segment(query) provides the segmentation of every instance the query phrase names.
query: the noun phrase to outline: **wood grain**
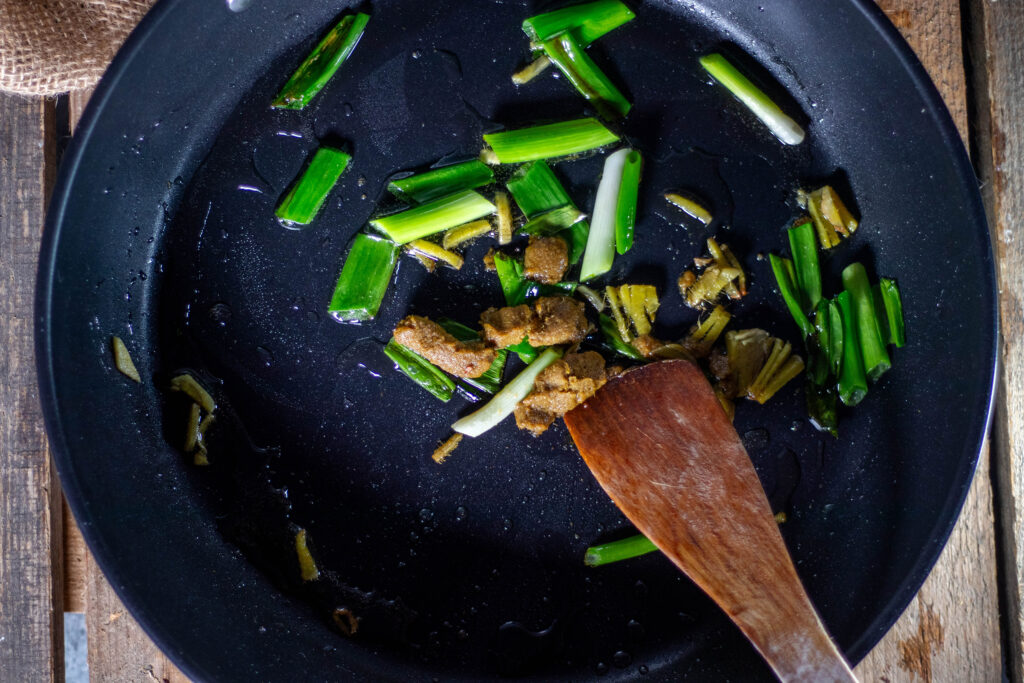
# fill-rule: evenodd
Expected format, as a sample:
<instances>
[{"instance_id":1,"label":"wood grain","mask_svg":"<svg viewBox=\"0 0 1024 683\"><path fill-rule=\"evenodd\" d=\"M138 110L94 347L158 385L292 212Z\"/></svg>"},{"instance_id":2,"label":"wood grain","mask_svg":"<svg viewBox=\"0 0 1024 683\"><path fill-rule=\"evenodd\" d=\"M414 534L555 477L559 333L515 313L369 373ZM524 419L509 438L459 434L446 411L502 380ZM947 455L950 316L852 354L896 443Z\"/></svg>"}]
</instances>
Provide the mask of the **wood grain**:
<instances>
[{"instance_id":1,"label":"wood grain","mask_svg":"<svg viewBox=\"0 0 1024 683\"><path fill-rule=\"evenodd\" d=\"M1024 210L1024 12L1024 3L969 0L971 74L976 100L974 135L978 166L997 261L1002 333L1001 373L993 435L997 457L994 462L1001 535L999 539L1002 563L1004 647L1010 680L1024 679L1024 596L1024 419L1024 315L1020 297L1024 282L1024 244L1021 240L1019 220Z\"/></svg>"},{"instance_id":2,"label":"wood grain","mask_svg":"<svg viewBox=\"0 0 1024 683\"><path fill-rule=\"evenodd\" d=\"M91 680L97 683L189 683L188 679L174 666L149 638L122 604L91 556L87 555L85 560L87 581L86 596L88 607L86 614L86 625L88 641L88 665Z\"/></svg>"},{"instance_id":3,"label":"wood grain","mask_svg":"<svg viewBox=\"0 0 1024 683\"><path fill-rule=\"evenodd\" d=\"M891 630L855 671L863 681L999 681L1001 673L998 590L996 580L995 525L989 469L989 448L983 452L961 516L942 555L918 595ZM966 74L963 61L960 4L952 0L882 0L879 4L908 41L938 87L964 140L968 130Z\"/></svg>"},{"instance_id":4,"label":"wood grain","mask_svg":"<svg viewBox=\"0 0 1024 683\"><path fill-rule=\"evenodd\" d=\"M85 612L88 643L88 663L91 680L101 683L188 683L188 679L170 662L127 611L90 554L68 510L65 527L67 577L65 584L80 601ZM69 120L72 131L80 119L92 91L81 91L69 95Z\"/></svg>"},{"instance_id":5,"label":"wood grain","mask_svg":"<svg viewBox=\"0 0 1024 683\"><path fill-rule=\"evenodd\" d=\"M37 256L47 197L54 181L56 141L54 103L39 98L26 99L0 94L0 180L0 521L0 650L0 681L63 681L63 641L60 488L49 456L39 404L33 349L33 304Z\"/></svg>"}]
</instances>

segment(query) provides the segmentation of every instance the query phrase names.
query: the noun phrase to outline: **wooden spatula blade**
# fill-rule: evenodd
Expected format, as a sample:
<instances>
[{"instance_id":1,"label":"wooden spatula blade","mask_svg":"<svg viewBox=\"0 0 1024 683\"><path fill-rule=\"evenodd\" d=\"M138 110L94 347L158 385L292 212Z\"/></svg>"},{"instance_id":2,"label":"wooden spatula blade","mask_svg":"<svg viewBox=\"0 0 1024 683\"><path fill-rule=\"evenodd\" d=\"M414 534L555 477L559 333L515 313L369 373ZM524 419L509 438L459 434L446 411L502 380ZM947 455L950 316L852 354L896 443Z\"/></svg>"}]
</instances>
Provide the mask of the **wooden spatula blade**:
<instances>
[{"instance_id":1,"label":"wooden spatula blade","mask_svg":"<svg viewBox=\"0 0 1024 683\"><path fill-rule=\"evenodd\" d=\"M685 360L649 364L614 379L589 400L566 415L565 422L584 459L600 484L626 516L697 584L715 600L748 637L782 681L854 681L848 665L829 638L799 580L756 473L740 439L700 369Z\"/></svg>"}]
</instances>

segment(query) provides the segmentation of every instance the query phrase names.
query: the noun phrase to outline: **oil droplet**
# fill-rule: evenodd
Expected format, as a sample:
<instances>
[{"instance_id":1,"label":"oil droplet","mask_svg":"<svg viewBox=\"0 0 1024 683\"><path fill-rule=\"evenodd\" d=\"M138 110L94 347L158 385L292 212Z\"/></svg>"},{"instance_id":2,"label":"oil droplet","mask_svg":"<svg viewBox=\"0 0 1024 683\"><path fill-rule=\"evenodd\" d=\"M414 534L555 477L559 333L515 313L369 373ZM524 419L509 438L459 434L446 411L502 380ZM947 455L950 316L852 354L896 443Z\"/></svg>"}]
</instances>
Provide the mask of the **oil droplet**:
<instances>
[{"instance_id":1,"label":"oil droplet","mask_svg":"<svg viewBox=\"0 0 1024 683\"><path fill-rule=\"evenodd\" d=\"M429 522L433 519L434 515L433 511L426 508L422 508L419 513L420 520L423 522Z\"/></svg>"},{"instance_id":2,"label":"oil droplet","mask_svg":"<svg viewBox=\"0 0 1024 683\"><path fill-rule=\"evenodd\" d=\"M219 302L211 306L208 312L208 318L220 327L225 327L227 323L231 318L233 313L229 305L223 302Z\"/></svg>"},{"instance_id":3,"label":"oil droplet","mask_svg":"<svg viewBox=\"0 0 1024 683\"><path fill-rule=\"evenodd\" d=\"M510 532L513 525L512 520L505 518L503 521L503 532Z\"/></svg>"},{"instance_id":4,"label":"oil droplet","mask_svg":"<svg viewBox=\"0 0 1024 683\"><path fill-rule=\"evenodd\" d=\"M649 670L647 666L645 665L641 665L638 669L638 672L640 675L644 675L648 674Z\"/></svg>"},{"instance_id":5,"label":"oil droplet","mask_svg":"<svg viewBox=\"0 0 1024 683\"><path fill-rule=\"evenodd\" d=\"M420 59L423 55L422 51L418 49L412 52L411 55L413 59Z\"/></svg>"},{"instance_id":6,"label":"oil droplet","mask_svg":"<svg viewBox=\"0 0 1024 683\"><path fill-rule=\"evenodd\" d=\"M605 675L608 671L608 666L603 662L598 662L595 666L595 672L599 675Z\"/></svg>"},{"instance_id":7,"label":"oil droplet","mask_svg":"<svg viewBox=\"0 0 1024 683\"><path fill-rule=\"evenodd\" d=\"M632 658L630 654L621 650L614 653L613 658L613 664L619 668L624 668L630 665L632 661Z\"/></svg>"},{"instance_id":8,"label":"oil droplet","mask_svg":"<svg viewBox=\"0 0 1024 683\"><path fill-rule=\"evenodd\" d=\"M258 345L255 349L260 362L265 367L270 367L274 360L272 353L266 348Z\"/></svg>"},{"instance_id":9,"label":"oil droplet","mask_svg":"<svg viewBox=\"0 0 1024 683\"><path fill-rule=\"evenodd\" d=\"M640 599L646 598L649 592L647 585L641 580L637 580L634 586L634 591L637 598Z\"/></svg>"},{"instance_id":10,"label":"oil droplet","mask_svg":"<svg viewBox=\"0 0 1024 683\"><path fill-rule=\"evenodd\" d=\"M465 519L467 514L466 508L462 506L458 506L455 511L455 518L457 521L461 521Z\"/></svg>"},{"instance_id":11,"label":"oil droplet","mask_svg":"<svg viewBox=\"0 0 1024 683\"><path fill-rule=\"evenodd\" d=\"M633 640L637 641L642 640L645 635L645 630L642 624L635 619L631 619L627 624L627 635Z\"/></svg>"}]
</instances>

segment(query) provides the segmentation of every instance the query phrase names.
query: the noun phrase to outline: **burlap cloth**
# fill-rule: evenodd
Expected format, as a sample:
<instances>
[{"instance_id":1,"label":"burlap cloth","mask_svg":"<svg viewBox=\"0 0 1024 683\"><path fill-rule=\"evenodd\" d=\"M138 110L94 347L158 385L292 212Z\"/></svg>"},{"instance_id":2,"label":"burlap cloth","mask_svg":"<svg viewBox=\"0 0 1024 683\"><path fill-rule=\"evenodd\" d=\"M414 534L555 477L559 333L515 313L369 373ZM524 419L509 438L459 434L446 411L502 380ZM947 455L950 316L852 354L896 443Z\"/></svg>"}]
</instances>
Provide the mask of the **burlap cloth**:
<instances>
[{"instance_id":1,"label":"burlap cloth","mask_svg":"<svg viewBox=\"0 0 1024 683\"><path fill-rule=\"evenodd\" d=\"M52 95L68 91L89 88L95 84L124 40L152 4L154 0L0 0L0 90L29 95Z\"/></svg>"}]
</instances>

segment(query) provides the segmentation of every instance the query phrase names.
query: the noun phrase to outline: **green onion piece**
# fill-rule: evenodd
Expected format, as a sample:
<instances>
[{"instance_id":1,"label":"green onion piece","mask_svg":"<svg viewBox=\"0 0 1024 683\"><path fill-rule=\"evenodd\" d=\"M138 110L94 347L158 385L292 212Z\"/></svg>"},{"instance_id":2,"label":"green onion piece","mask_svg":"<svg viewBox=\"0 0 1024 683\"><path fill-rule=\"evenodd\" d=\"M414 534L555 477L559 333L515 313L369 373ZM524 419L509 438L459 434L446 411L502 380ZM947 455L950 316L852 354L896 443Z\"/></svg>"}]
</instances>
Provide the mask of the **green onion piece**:
<instances>
[{"instance_id":1,"label":"green onion piece","mask_svg":"<svg viewBox=\"0 0 1024 683\"><path fill-rule=\"evenodd\" d=\"M587 281L610 270L614 259L616 242L615 235L615 227L618 200L626 158L631 150L621 149L608 156L605 162L601 179L598 186L588 239L581 268L580 281Z\"/></svg>"},{"instance_id":2,"label":"green onion piece","mask_svg":"<svg viewBox=\"0 0 1024 683\"><path fill-rule=\"evenodd\" d=\"M839 377L842 364L844 341L844 330L842 314L838 302L834 299L829 301L829 323L830 327L829 340L830 346L828 350L831 364L831 370L833 375Z\"/></svg>"},{"instance_id":3,"label":"green onion piece","mask_svg":"<svg viewBox=\"0 0 1024 683\"><path fill-rule=\"evenodd\" d=\"M868 389L863 360L859 346L851 297L849 291L844 291L837 295L836 299L841 315L844 342L843 343L841 371L839 377L838 390L840 401L849 406L855 406L866 396Z\"/></svg>"},{"instance_id":4,"label":"green onion piece","mask_svg":"<svg viewBox=\"0 0 1024 683\"><path fill-rule=\"evenodd\" d=\"M507 186L522 213L529 219L547 211L573 204L571 199L549 165L542 159L519 167L507 182Z\"/></svg>"},{"instance_id":5,"label":"green onion piece","mask_svg":"<svg viewBox=\"0 0 1024 683\"><path fill-rule=\"evenodd\" d=\"M791 315L805 337L813 334L813 328L805 313L801 300L800 293L795 284L795 275L792 260L773 254L769 255L772 269L781 294Z\"/></svg>"},{"instance_id":6,"label":"green onion piece","mask_svg":"<svg viewBox=\"0 0 1024 683\"><path fill-rule=\"evenodd\" d=\"M349 163L351 156L343 151L329 147L321 147L316 152L301 176L297 179L282 200L275 212L280 222L286 226L309 225L320 210L330 192Z\"/></svg>"},{"instance_id":7,"label":"green onion piece","mask_svg":"<svg viewBox=\"0 0 1024 683\"><path fill-rule=\"evenodd\" d=\"M493 171L485 164L478 160L472 160L434 169L408 177L389 182L388 189L396 198L412 203L419 204L461 191L474 189L488 184L494 181Z\"/></svg>"},{"instance_id":8,"label":"green onion piece","mask_svg":"<svg viewBox=\"0 0 1024 683\"><path fill-rule=\"evenodd\" d=\"M506 349L517 354L522 362L526 364L532 363L533 361L540 353L537 348L530 345L526 340L517 344L508 346Z\"/></svg>"},{"instance_id":9,"label":"green onion piece","mask_svg":"<svg viewBox=\"0 0 1024 683\"><path fill-rule=\"evenodd\" d=\"M594 149L616 142L619 138L596 119L592 118L579 119L484 135L483 139L490 146L500 163L515 163L566 156Z\"/></svg>"},{"instance_id":10,"label":"green onion piece","mask_svg":"<svg viewBox=\"0 0 1024 683\"><path fill-rule=\"evenodd\" d=\"M346 60L355 48L361 38L370 16L362 13L346 15L327 34L286 83L272 103L272 107L297 110L302 109L319 93L338 69Z\"/></svg>"},{"instance_id":11,"label":"green onion piece","mask_svg":"<svg viewBox=\"0 0 1024 683\"><path fill-rule=\"evenodd\" d=\"M507 182L507 186L523 214L529 219L537 218L542 213L568 206L576 209L575 205L547 163L541 159L520 167ZM569 246L568 260L570 264L576 264L583 254L589 233L589 223L581 220L573 224L561 235Z\"/></svg>"},{"instance_id":12,"label":"green onion piece","mask_svg":"<svg viewBox=\"0 0 1024 683\"><path fill-rule=\"evenodd\" d=\"M901 347L905 345L905 329L901 297L897 284L893 279L881 278L879 284L880 291L885 310L889 330L888 343Z\"/></svg>"},{"instance_id":13,"label":"green onion piece","mask_svg":"<svg viewBox=\"0 0 1024 683\"><path fill-rule=\"evenodd\" d=\"M831 309L829 300L822 299L819 303L814 314L814 324L816 343L827 359L829 372L832 372L833 361L831 336L832 330ZM814 364L809 361L809 366Z\"/></svg>"},{"instance_id":14,"label":"green onion piece","mask_svg":"<svg viewBox=\"0 0 1024 683\"><path fill-rule=\"evenodd\" d=\"M845 291L849 292L857 336L866 374L873 381L877 381L880 376L890 369L891 364L879 326L875 310L873 296L863 264L855 262L846 267L841 275Z\"/></svg>"},{"instance_id":15,"label":"green onion piece","mask_svg":"<svg viewBox=\"0 0 1024 683\"><path fill-rule=\"evenodd\" d=\"M358 234L354 241L341 272L327 312L339 322L372 320L376 315L392 276L398 254L398 247L390 241L367 234Z\"/></svg>"},{"instance_id":16,"label":"green onion piece","mask_svg":"<svg viewBox=\"0 0 1024 683\"><path fill-rule=\"evenodd\" d=\"M738 99L751 110L754 115L763 122L776 137L785 144L793 145L800 144L804 139L805 133L802 127L780 109L768 96L741 73L721 54L713 53L700 58L700 63L710 75L724 86Z\"/></svg>"},{"instance_id":17,"label":"green onion piece","mask_svg":"<svg viewBox=\"0 0 1024 683\"><path fill-rule=\"evenodd\" d=\"M821 276L818 255L818 246L814 226L810 221L806 221L789 229L788 234L792 252L795 275L795 283L799 288L802 294L802 303L806 306L805 312L813 311L818 305L822 298L822 289Z\"/></svg>"},{"instance_id":18,"label":"green onion piece","mask_svg":"<svg viewBox=\"0 0 1024 683\"><path fill-rule=\"evenodd\" d=\"M834 437L838 437L838 406L836 389L834 385L818 385L808 381L805 385L805 391L808 415L813 426L820 431L828 433Z\"/></svg>"},{"instance_id":19,"label":"green onion piece","mask_svg":"<svg viewBox=\"0 0 1024 683\"><path fill-rule=\"evenodd\" d=\"M517 404L532 391L537 376L546 368L562 356L562 351L552 346L546 349L515 378L504 387L485 405L473 413L455 422L452 426L452 430L475 438L493 427L512 414Z\"/></svg>"},{"instance_id":20,"label":"green onion piece","mask_svg":"<svg viewBox=\"0 0 1024 683\"><path fill-rule=\"evenodd\" d=\"M642 161L640 153L630 149L625 159L617 203L615 226L616 249L619 254L624 254L630 250L633 243Z\"/></svg>"},{"instance_id":21,"label":"green onion piece","mask_svg":"<svg viewBox=\"0 0 1024 683\"><path fill-rule=\"evenodd\" d=\"M871 289L873 303L881 337L884 343L892 343L889 341L891 336L887 314L882 296L880 284L875 284Z\"/></svg>"},{"instance_id":22,"label":"green onion piece","mask_svg":"<svg viewBox=\"0 0 1024 683\"><path fill-rule=\"evenodd\" d=\"M500 387L507 356L507 349L501 349L496 352L495 360L484 374L476 378L460 378L457 384L467 384L489 394L495 393ZM454 336L457 340L466 342L479 340L480 336L476 330L450 319L442 318L437 321L445 330Z\"/></svg>"},{"instance_id":23,"label":"green onion piece","mask_svg":"<svg viewBox=\"0 0 1024 683\"><path fill-rule=\"evenodd\" d=\"M598 0L594 2L575 5L525 19L522 26L523 30L532 41L543 42L561 33L572 31L576 34L581 45L585 47L610 31L635 18L635 13L619 0Z\"/></svg>"},{"instance_id":24,"label":"green onion piece","mask_svg":"<svg viewBox=\"0 0 1024 683\"><path fill-rule=\"evenodd\" d=\"M541 55L512 75L512 80L515 85L524 85L536 77L551 65L551 60L545 55Z\"/></svg>"},{"instance_id":25,"label":"green onion piece","mask_svg":"<svg viewBox=\"0 0 1024 683\"><path fill-rule=\"evenodd\" d=\"M369 221L372 226L385 234L398 244L403 244L464 224L495 212L497 207L474 190L466 190L434 200L404 211Z\"/></svg>"},{"instance_id":26,"label":"green onion piece","mask_svg":"<svg viewBox=\"0 0 1024 683\"><path fill-rule=\"evenodd\" d=\"M455 382L429 361L411 350L399 344L392 339L384 348L384 352L395 364L397 368L417 384L442 401L446 402L451 399L456 387Z\"/></svg>"},{"instance_id":27,"label":"green onion piece","mask_svg":"<svg viewBox=\"0 0 1024 683\"><path fill-rule=\"evenodd\" d=\"M507 306L518 306L525 302L529 283L523 278L523 265L520 261L497 252L494 256L495 269L506 301Z\"/></svg>"},{"instance_id":28,"label":"green onion piece","mask_svg":"<svg viewBox=\"0 0 1024 683\"><path fill-rule=\"evenodd\" d=\"M623 339L620 332L617 324L613 318L605 314L601 313L599 316L599 324L606 346L612 351L635 360L644 360L644 356L638 351L628 342Z\"/></svg>"},{"instance_id":29,"label":"green onion piece","mask_svg":"<svg viewBox=\"0 0 1024 683\"><path fill-rule=\"evenodd\" d=\"M540 236L552 236L576 224L585 218L585 214L571 204L565 205L537 215L526 222L521 229L523 233Z\"/></svg>"},{"instance_id":30,"label":"green onion piece","mask_svg":"<svg viewBox=\"0 0 1024 683\"><path fill-rule=\"evenodd\" d=\"M658 550L657 546L644 535L639 534L621 540L595 546L588 547L584 557L584 565L591 567L600 566L645 555Z\"/></svg>"},{"instance_id":31,"label":"green onion piece","mask_svg":"<svg viewBox=\"0 0 1024 683\"><path fill-rule=\"evenodd\" d=\"M543 43L543 48L545 53L583 97L594 106L600 116L609 120L621 119L626 116L632 105L590 57L571 32L565 32Z\"/></svg>"}]
</instances>

